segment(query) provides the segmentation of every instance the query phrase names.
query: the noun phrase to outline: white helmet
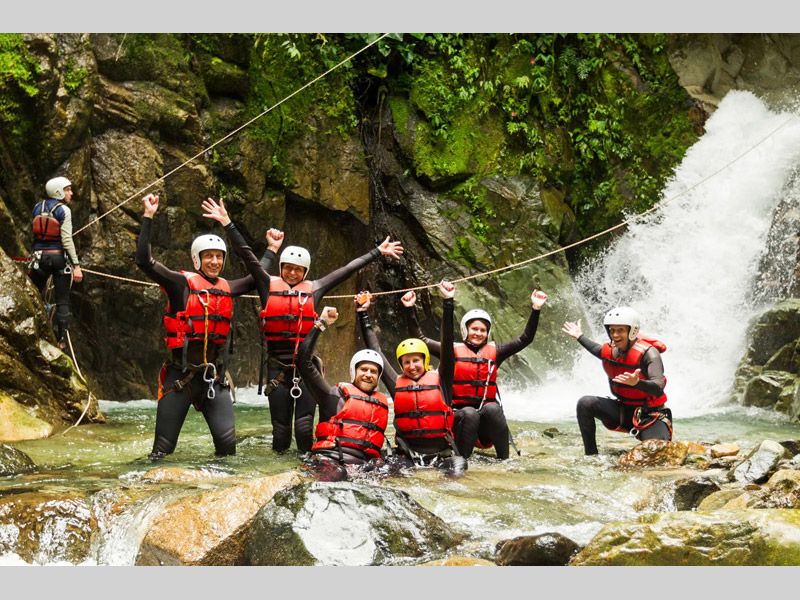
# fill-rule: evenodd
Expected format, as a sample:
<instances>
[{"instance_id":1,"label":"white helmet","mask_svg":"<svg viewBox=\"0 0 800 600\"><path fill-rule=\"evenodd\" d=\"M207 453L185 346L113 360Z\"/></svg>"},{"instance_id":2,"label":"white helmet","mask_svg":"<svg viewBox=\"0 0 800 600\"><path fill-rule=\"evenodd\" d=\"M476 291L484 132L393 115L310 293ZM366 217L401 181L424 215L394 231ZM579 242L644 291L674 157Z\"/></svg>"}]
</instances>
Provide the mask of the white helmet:
<instances>
[{"instance_id":1,"label":"white helmet","mask_svg":"<svg viewBox=\"0 0 800 600\"><path fill-rule=\"evenodd\" d=\"M191 246L191 256L194 268L199 271L201 267L201 252L208 250L221 250L223 253L223 267L224 269L227 252L227 248L225 242L219 236L211 234L204 234L195 238Z\"/></svg>"},{"instance_id":2,"label":"white helmet","mask_svg":"<svg viewBox=\"0 0 800 600\"><path fill-rule=\"evenodd\" d=\"M370 362L376 364L379 369L379 377L382 372L384 367L384 362L379 352L369 349L363 349L356 352L351 359L350 364L350 378L351 382L355 380L356 369L358 365L363 362Z\"/></svg>"},{"instance_id":3,"label":"white helmet","mask_svg":"<svg viewBox=\"0 0 800 600\"><path fill-rule=\"evenodd\" d=\"M48 197L55 199L62 200L65 198L64 188L72 185L71 182L65 177L56 177L46 182L45 188Z\"/></svg>"},{"instance_id":4,"label":"white helmet","mask_svg":"<svg viewBox=\"0 0 800 600\"><path fill-rule=\"evenodd\" d=\"M639 313L630 307L621 306L610 310L606 314L604 318L603 324L608 335L610 325L625 325L629 326L629 332L628 336L631 341L635 340L639 331L641 319Z\"/></svg>"},{"instance_id":5,"label":"white helmet","mask_svg":"<svg viewBox=\"0 0 800 600\"><path fill-rule=\"evenodd\" d=\"M288 246L283 251L279 259L279 269L282 269L283 264L287 263L300 266L306 268L302 279L305 279L309 272L311 261L311 257L309 251L305 248L297 246Z\"/></svg>"},{"instance_id":6,"label":"white helmet","mask_svg":"<svg viewBox=\"0 0 800 600\"><path fill-rule=\"evenodd\" d=\"M466 341L468 334L468 323L476 319L479 319L486 322L487 328L487 341L491 331L492 321L491 317L485 310L479 309L473 309L465 313L460 322L460 329L463 341Z\"/></svg>"}]
</instances>

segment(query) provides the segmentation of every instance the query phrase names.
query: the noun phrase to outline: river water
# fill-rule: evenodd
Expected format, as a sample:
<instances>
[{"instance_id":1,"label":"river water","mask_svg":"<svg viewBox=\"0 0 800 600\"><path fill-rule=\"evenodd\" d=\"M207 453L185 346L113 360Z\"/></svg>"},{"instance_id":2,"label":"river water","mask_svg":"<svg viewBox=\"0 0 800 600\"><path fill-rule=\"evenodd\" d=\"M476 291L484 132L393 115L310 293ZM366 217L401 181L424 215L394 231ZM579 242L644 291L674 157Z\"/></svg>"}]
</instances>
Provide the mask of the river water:
<instances>
[{"instance_id":1,"label":"river water","mask_svg":"<svg viewBox=\"0 0 800 600\"><path fill-rule=\"evenodd\" d=\"M602 314L613 305L630 304L643 315L642 332L667 342L664 360L676 439L702 443L735 442L746 452L764 440L800 439L799 424L770 411L739 406L730 401L733 374L746 345L747 322L764 307L764 299L754 301L754 285L774 210L781 200L797 201L793 175L800 162L800 119L789 120L790 113L772 111L751 94L731 91L707 124L707 133L689 152L662 195L663 209L631 225L602 258L584 268L574 281L589 319L583 330L600 340ZM564 342L575 346L576 362L571 371L546 373L542 385L503 391L504 408L520 455L499 463L490 451L476 453L465 476L454 481L429 470L383 480L380 485L405 490L418 502L451 524L471 532L464 553L490 555L497 541L521 535L558 532L583 545L606 523L651 512L672 510L672 481L690 475L688 469L665 471L626 471L616 467L619 456L638 443L625 435L597 429L601 456L585 458L574 417L575 401L583 394L604 394L608 386L598 362L565 335ZM151 447L155 422L155 401L100 402L108 424L76 427L60 437L12 444L39 465L37 474L0 478L0 495L28 491L63 492L78 489L89 494L102 534L94 541L88 565L133 565L139 545L153 517L178 493L167 484L120 515L106 509L132 489L143 488L142 474L155 466L145 458ZM223 476L276 474L299 467L296 452L279 456L272 452L267 401L252 388L239 390L235 409L239 453L233 457L215 458L208 428L200 414L190 411L175 452L160 465L207 469ZM36 564L63 564L63 548L54 531L54 543L40 549ZM0 564L24 564L12 550L0 556ZM13 525L0 529L0 544L14 537Z\"/></svg>"}]
</instances>

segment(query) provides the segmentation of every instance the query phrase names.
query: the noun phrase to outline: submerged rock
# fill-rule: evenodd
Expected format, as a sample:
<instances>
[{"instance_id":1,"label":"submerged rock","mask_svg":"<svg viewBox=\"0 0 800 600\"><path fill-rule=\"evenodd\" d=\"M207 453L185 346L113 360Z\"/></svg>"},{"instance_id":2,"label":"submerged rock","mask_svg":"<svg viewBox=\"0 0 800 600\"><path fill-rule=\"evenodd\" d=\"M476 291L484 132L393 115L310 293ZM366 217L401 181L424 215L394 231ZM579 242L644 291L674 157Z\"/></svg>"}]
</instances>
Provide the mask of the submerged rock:
<instances>
[{"instance_id":1,"label":"submerged rock","mask_svg":"<svg viewBox=\"0 0 800 600\"><path fill-rule=\"evenodd\" d=\"M779 509L769 511L749 509L730 511L663 513L645 516L636 522L616 522L605 526L573 560L572 565L605 565L689 566L712 565L730 566L747 565L800 565L800 511Z\"/></svg>"},{"instance_id":2,"label":"submerged rock","mask_svg":"<svg viewBox=\"0 0 800 600\"><path fill-rule=\"evenodd\" d=\"M577 554L580 548L574 541L558 533L547 533L533 536L524 536L499 542L496 547L497 555L496 559L498 564L504 566L565 566Z\"/></svg>"},{"instance_id":3,"label":"submerged rock","mask_svg":"<svg viewBox=\"0 0 800 600\"><path fill-rule=\"evenodd\" d=\"M184 499L168 507L153 523L141 544L136 564L152 566L167 565L243 565L243 542L247 524L263 505L267 503L278 490L298 483L302 478L295 472L288 472L272 477L261 477L236 486Z\"/></svg>"},{"instance_id":4,"label":"submerged rock","mask_svg":"<svg viewBox=\"0 0 800 600\"><path fill-rule=\"evenodd\" d=\"M739 482L748 483L752 482L759 483L766 481L771 471L773 471L780 460L785 457L787 453L785 448L778 443L771 440L765 440L746 457L744 461L740 463L731 470L729 475L733 479Z\"/></svg>"},{"instance_id":5,"label":"submerged rock","mask_svg":"<svg viewBox=\"0 0 800 600\"><path fill-rule=\"evenodd\" d=\"M36 470L36 466L30 457L23 452L10 446L0 443L0 476L6 476L32 472Z\"/></svg>"},{"instance_id":6,"label":"submerged rock","mask_svg":"<svg viewBox=\"0 0 800 600\"><path fill-rule=\"evenodd\" d=\"M408 563L413 559L429 559L448 550L461 540L461 535L439 518L422 507L405 492L360 484L340 482L332 483L315 482L302 484L277 493L272 501L260 510L248 532L245 548L246 563L252 565L298 566L303 565L347 565L354 566Z\"/></svg>"},{"instance_id":7,"label":"submerged rock","mask_svg":"<svg viewBox=\"0 0 800 600\"><path fill-rule=\"evenodd\" d=\"M699 505L702 500L713 493L720 490L719 483L708 477L698 477L693 479L680 482L676 484L674 499L674 503L677 510L691 510Z\"/></svg>"}]
</instances>

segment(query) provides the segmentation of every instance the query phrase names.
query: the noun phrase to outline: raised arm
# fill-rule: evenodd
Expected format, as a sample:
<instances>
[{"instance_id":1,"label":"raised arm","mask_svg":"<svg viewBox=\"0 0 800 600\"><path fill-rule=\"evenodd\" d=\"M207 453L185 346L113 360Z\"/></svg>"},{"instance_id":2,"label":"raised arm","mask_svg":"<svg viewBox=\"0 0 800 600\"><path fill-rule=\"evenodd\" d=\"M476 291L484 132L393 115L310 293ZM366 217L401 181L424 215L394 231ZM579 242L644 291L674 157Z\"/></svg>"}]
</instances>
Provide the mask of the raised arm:
<instances>
[{"instance_id":1,"label":"raised arm","mask_svg":"<svg viewBox=\"0 0 800 600\"><path fill-rule=\"evenodd\" d=\"M519 352L532 343L537 329L541 309L547 299L547 295L538 290L534 290L531 296L531 312L527 324L522 334L518 337L512 340L497 345L497 361L498 365L511 356Z\"/></svg>"},{"instance_id":2,"label":"raised arm","mask_svg":"<svg viewBox=\"0 0 800 600\"><path fill-rule=\"evenodd\" d=\"M391 242L388 236L383 243L366 254L352 261L346 265L313 282L313 300L315 305L319 304L320 300L332 289L344 281L352 275L380 257L382 255L388 255L399 259L403 252L402 244L399 241Z\"/></svg>"},{"instance_id":3,"label":"raised arm","mask_svg":"<svg viewBox=\"0 0 800 600\"><path fill-rule=\"evenodd\" d=\"M597 343L583 335L581 324L581 318L576 322L565 322L562 328L562 332L574 338L588 351L597 358L601 358L602 344Z\"/></svg>"},{"instance_id":4,"label":"raised arm","mask_svg":"<svg viewBox=\"0 0 800 600\"><path fill-rule=\"evenodd\" d=\"M441 329L441 353L438 371L439 371L440 385L443 397L448 406L452 406L452 401L455 361L453 324L455 284L443 279L438 288L444 299Z\"/></svg>"},{"instance_id":5,"label":"raised arm","mask_svg":"<svg viewBox=\"0 0 800 600\"><path fill-rule=\"evenodd\" d=\"M174 308L181 305L183 301L183 291L187 288L186 279L180 272L173 271L167 268L152 257L150 239L153 216L157 210L159 201L158 197L151 194L143 198L144 210L141 232L137 241L136 264L150 278L164 288L169 298L170 306Z\"/></svg>"},{"instance_id":6,"label":"raised arm","mask_svg":"<svg viewBox=\"0 0 800 600\"><path fill-rule=\"evenodd\" d=\"M379 341L371 323L367 310L371 303L372 299L368 296L365 302L359 303L358 300L363 293L356 296L357 304L357 319L361 334L365 344L368 348L380 353L384 362L384 366L381 377L384 384L388 391L390 396L394 396L398 374L393 368L394 361L385 355L381 349Z\"/></svg>"},{"instance_id":7,"label":"raised arm","mask_svg":"<svg viewBox=\"0 0 800 600\"><path fill-rule=\"evenodd\" d=\"M403 311L409 336L421 339L427 345L431 355L439 358L441 354L441 345L439 340L433 339L425 336L418 322L415 310L416 296L415 292L411 291L401 297L401 302L404 307Z\"/></svg>"},{"instance_id":8,"label":"raised arm","mask_svg":"<svg viewBox=\"0 0 800 600\"><path fill-rule=\"evenodd\" d=\"M314 351L319 335L339 317L335 308L325 307L317 321L298 348L296 362L300 375L315 401L320 407L320 414L332 415L337 412L338 398L330 393L331 388L313 360Z\"/></svg>"}]
</instances>

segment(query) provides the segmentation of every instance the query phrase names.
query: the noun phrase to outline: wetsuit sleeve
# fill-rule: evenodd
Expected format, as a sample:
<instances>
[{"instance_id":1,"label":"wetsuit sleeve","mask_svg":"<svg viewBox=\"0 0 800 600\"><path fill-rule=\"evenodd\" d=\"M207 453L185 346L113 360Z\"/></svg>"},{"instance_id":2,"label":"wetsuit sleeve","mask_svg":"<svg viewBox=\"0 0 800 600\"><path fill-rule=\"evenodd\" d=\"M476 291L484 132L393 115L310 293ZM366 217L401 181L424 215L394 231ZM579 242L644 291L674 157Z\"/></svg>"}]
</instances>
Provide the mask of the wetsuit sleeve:
<instances>
[{"instance_id":1,"label":"wetsuit sleeve","mask_svg":"<svg viewBox=\"0 0 800 600\"><path fill-rule=\"evenodd\" d=\"M268 273L274 260L276 253L268 248L267 248L261 259L261 265L264 271Z\"/></svg>"},{"instance_id":2,"label":"wetsuit sleeve","mask_svg":"<svg viewBox=\"0 0 800 600\"><path fill-rule=\"evenodd\" d=\"M72 223L71 210L66 205L62 205L62 209L64 212L64 219L61 225L61 240L62 246L67 254L73 266L79 266L79 262L75 245L74 244L72 231L73 229Z\"/></svg>"},{"instance_id":3,"label":"wetsuit sleeve","mask_svg":"<svg viewBox=\"0 0 800 600\"><path fill-rule=\"evenodd\" d=\"M344 281L355 273L376 260L381 256L380 250L376 247L368 253L352 261L346 265L313 282L313 296L314 306L318 306L321 300L330 290Z\"/></svg>"},{"instance_id":4,"label":"wetsuit sleeve","mask_svg":"<svg viewBox=\"0 0 800 600\"><path fill-rule=\"evenodd\" d=\"M659 351L655 348L650 347L644 354L641 361L641 366L642 376L637 384L634 388L656 397L661 396L664 392L665 381L663 363Z\"/></svg>"},{"instance_id":5,"label":"wetsuit sleeve","mask_svg":"<svg viewBox=\"0 0 800 600\"><path fill-rule=\"evenodd\" d=\"M532 343L538 326L538 322L540 314L539 310L532 309L527 323L525 329L521 335L513 340L497 345L497 361L498 365L511 356L519 352Z\"/></svg>"},{"instance_id":6,"label":"wetsuit sleeve","mask_svg":"<svg viewBox=\"0 0 800 600\"><path fill-rule=\"evenodd\" d=\"M233 223L229 223L224 229L233 246L234 250L244 263L250 275L248 277L230 282L232 295L240 295L250 292L255 288L258 292L263 307L268 299L270 280L267 271L259 261L239 230ZM273 252L269 252L274 256Z\"/></svg>"},{"instance_id":7,"label":"wetsuit sleeve","mask_svg":"<svg viewBox=\"0 0 800 600\"><path fill-rule=\"evenodd\" d=\"M184 293L189 287L183 274L169 269L154 259L151 254L150 233L153 219L145 216L142 221L142 228L137 242L136 261L137 266L149 277L163 288L167 294L172 310L177 310L185 305L185 298Z\"/></svg>"},{"instance_id":8,"label":"wetsuit sleeve","mask_svg":"<svg viewBox=\"0 0 800 600\"><path fill-rule=\"evenodd\" d=\"M448 406L452 405L455 360L453 327L454 301L452 298L444 298L441 331L441 353L439 367L439 375L443 398Z\"/></svg>"},{"instance_id":9,"label":"wetsuit sleeve","mask_svg":"<svg viewBox=\"0 0 800 600\"><path fill-rule=\"evenodd\" d=\"M441 354L441 346L440 341L429 338L425 336L417 319L415 307L404 307L404 314L409 335L422 340L428 346L431 356L439 358Z\"/></svg>"},{"instance_id":10,"label":"wetsuit sleeve","mask_svg":"<svg viewBox=\"0 0 800 600\"><path fill-rule=\"evenodd\" d=\"M577 341L589 352L593 355L598 358L602 358L602 344L597 343L583 335L581 335Z\"/></svg>"},{"instance_id":11,"label":"wetsuit sleeve","mask_svg":"<svg viewBox=\"0 0 800 600\"><path fill-rule=\"evenodd\" d=\"M328 384L312 359L317 341L321 331L318 327L313 327L299 346L296 361L300 375L315 401L320 407L321 413L334 415L337 411L339 395L335 392L336 388Z\"/></svg>"},{"instance_id":12,"label":"wetsuit sleeve","mask_svg":"<svg viewBox=\"0 0 800 600\"><path fill-rule=\"evenodd\" d=\"M398 376L397 372L392 368L392 364L382 350L376 334L371 324L367 311L357 311L357 318L362 336L367 347L380 353L384 362L384 367L382 373L381 378L389 393L389 395L393 397L395 393L396 383Z\"/></svg>"}]
</instances>

